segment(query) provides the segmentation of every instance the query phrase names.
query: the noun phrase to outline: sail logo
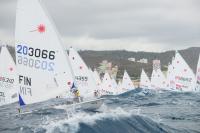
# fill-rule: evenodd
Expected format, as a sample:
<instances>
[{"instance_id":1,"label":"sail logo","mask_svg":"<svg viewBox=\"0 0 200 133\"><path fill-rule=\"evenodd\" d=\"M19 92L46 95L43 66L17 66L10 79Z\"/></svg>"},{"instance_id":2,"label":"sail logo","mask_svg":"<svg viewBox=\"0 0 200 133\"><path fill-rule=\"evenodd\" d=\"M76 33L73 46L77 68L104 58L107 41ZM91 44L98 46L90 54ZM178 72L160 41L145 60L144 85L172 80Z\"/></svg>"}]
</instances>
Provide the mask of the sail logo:
<instances>
[{"instance_id":1,"label":"sail logo","mask_svg":"<svg viewBox=\"0 0 200 133\"><path fill-rule=\"evenodd\" d=\"M38 31L40 33L44 33L46 30L46 26L44 24L40 24L36 27L38 28L29 32L33 32Z\"/></svg>"},{"instance_id":2,"label":"sail logo","mask_svg":"<svg viewBox=\"0 0 200 133\"><path fill-rule=\"evenodd\" d=\"M83 67L82 66L79 67L82 71Z\"/></svg>"},{"instance_id":3,"label":"sail logo","mask_svg":"<svg viewBox=\"0 0 200 133\"><path fill-rule=\"evenodd\" d=\"M9 71L11 71L12 73L13 69L12 66L11 68L10 66Z\"/></svg>"},{"instance_id":4,"label":"sail logo","mask_svg":"<svg viewBox=\"0 0 200 133\"><path fill-rule=\"evenodd\" d=\"M37 27L37 31L40 33L44 33L46 30L46 29L45 25L41 24Z\"/></svg>"},{"instance_id":5,"label":"sail logo","mask_svg":"<svg viewBox=\"0 0 200 133\"><path fill-rule=\"evenodd\" d=\"M17 63L24 66L37 69L50 71L54 71L55 63L53 62L55 58L55 51L50 51L43 49L42 50L38 48L27 47L26 45L17 45L16 49L17 55Z\"/></svg>"}]
</instances>

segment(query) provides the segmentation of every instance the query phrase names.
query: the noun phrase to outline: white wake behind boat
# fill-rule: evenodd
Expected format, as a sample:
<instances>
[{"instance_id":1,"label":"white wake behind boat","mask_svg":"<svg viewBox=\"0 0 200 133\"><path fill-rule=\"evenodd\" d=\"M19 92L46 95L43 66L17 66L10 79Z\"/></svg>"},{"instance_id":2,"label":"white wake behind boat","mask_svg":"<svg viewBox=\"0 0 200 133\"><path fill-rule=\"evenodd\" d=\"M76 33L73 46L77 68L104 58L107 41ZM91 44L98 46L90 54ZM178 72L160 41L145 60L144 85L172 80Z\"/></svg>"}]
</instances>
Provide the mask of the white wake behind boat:
<instances>
[{"instance_id":1,"label":"white wake behind boat","mask_svg":"<svg viewBox=\"0 0 200 133\"><path fill-rule=\"evenodd\" d=\"M55 108L62 109L74 109L83 110L94 111L98 111L98 110L101 106L103 103L105 99L104 98L100 98L98 99L94 99L88 100L84 102L69 104L67 104L59 106L55 106Z\"/></svg>"},{"instance_id":2,"label":"white wake behind boat","mask_svg":"<svg viewBox=\"0 0 200 133\"><path fill-rule=\"evenodd\" d=\"M16 83L16 69L14 61L5 45L1 47L0 60L0 106L3 105L12 103L17 102L18 98L17 96Z\"/></svg>"}]
</instances>

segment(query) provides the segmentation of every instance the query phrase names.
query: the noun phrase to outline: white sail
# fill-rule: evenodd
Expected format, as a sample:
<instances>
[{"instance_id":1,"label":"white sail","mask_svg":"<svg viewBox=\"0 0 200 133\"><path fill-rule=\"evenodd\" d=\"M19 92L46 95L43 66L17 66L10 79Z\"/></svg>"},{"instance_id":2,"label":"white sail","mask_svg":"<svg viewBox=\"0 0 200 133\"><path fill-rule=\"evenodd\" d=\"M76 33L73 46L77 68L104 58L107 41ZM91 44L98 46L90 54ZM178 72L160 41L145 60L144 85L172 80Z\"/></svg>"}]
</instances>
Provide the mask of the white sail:
<instances>
[{"instance_id":1,"label":"white sail","mask_svg":"<svg viewBox=\"0 0 200 133\"><path fill-rule=\"evenodd\" d=\"M123 87L122 89L122 82L120 80L117 85L117 94L120 94L126 92L127 90L126 91Z\"/></svg>"},{"instance_id":2,"label":"white sail","mask_svg":"<svg viewBox=\"0 0 200 133\"><path fill-rule=\"evenodd\" d=\"M143 69L142 70L140 78L140 88L149 89L151 84L150 85L150 81L147 75Z\"/></svg>"},{"instance_id":3,"label":"white sail","mask_svg":"<svg viewBox=\"0 0 200 133\"><path fill-rule=\"evenodd\" d=\"M121 81L118 81L118 85L117 83L118 87L119 88L121 89L122 84Z\"/></svg>"},{"instance_id":4,"label":"white sail","mask_svg":"<svg viewBox=\"0 0 200 133\"><path fill-rule=\"evenodd\" d=\"M200 91L200 56L199 54L199 58L197 66L196 77L196 86L195 90L198 91Z\"/></svg>"},{"instance_id":5,"label":"white sail","mask_svg":"<svg viewBox=\"0 0 200 133\"><path fill-rule=\"evenodd\" d=\"M175 88L176 90L185 91L194 91L195 83L195 77L193 72L185 61L182 57L177 51L176 53L175 58L173 66L174 66L174 70L175 84Z\"/></svg>"},{"instance_id":6,"label":"white sail","mask_svg":"<svg viewBox=\"0 0 200 133\"><path fill-rule=\"evenodd\" d=\"M94 95L94 91L97 89L94 78L92 76L87 66L83 60L80 56L77 51L76 51L71 47L69 50L69 57L70 63L72 67L73 73L74 73L76 86L77 86L80 92L80 95L84 97L93 97Z\"/></svg>"},{"instance_id":7,"label":"white sail","mask_svg":"<svg viewBox=\"0 0 200 133\"><path fill-rule=\"evenodd\" d=\"M101 95L115 95L116 94L116 90L113 88L111 79L109 74L106 72L104 75L104 76L101 87Z\"/></svg>"},{"instance_id":8,"label":"white sail","mask_svg":"<svg viewBox=\"0 0 200 133\"><path fill-rule=\"evenodd\" d=\"M157 79L156 76L157 78L156 74L157 75L155 70L153 69L151 76L151 85L150 89L154 89L153 90L157 88L156 85L157 80L156 82Z\"/></svg>"},{"instance_id":9,"label":"white sail","mask_svg":"<svg viewBox=\"0 0 200 133\"><path fill-rule=\"evenodd\" d=\"M69 92L70 88L72 85L73 79L69 65L67 57L62 47L60 39L58 34L55 28L44 10L44 7L41 6L41 2L38 0L18 0L16 15L15 43L16 49L16 62L17 68L19 75L18 79L19 87L20 99L24 101L25 104L28 104L43 101L55 97L64 91Z\"/></svg>"},{"instance_id":10,"label":"white sail","mask_svg":"<svg viewBox=\"0 0 200 133\"><path fill-rule=\"evenodd\" d=\"M135 88L132 81L130 77L126 71L124 71L124 73L122 81L122 85L121 86L124 91L128 91L134 89L135 89Z\"/></svg>"},{"instance_id":11,"label":"white sail","mask_svg":"<svg viewBox=\"0 0 200 133\"><path fill-rule=\"evenodd\" d=\"M157 81L159 88L160 86L160 89L168 90L167 84L167 80L165 76L161 70L162 69L158 69L158 83Z\"/></svg>"},{"instance_id":12,"label":"white sail","mask_svg":"<svg viewBox=\"0 0 200 133\"><path fill-rule=\"evenodd\" d=\"M11 56L6 46L2 46L1 48L0 59L0 106L5 104L9 104L17 101L18 99L17 95L16 82L16 69L15 64L12 57Z\"/></svg>"},{"instance_id":13,"label":"white sail","mask_svg":"<svg viewBox=\"0 0 200 133\"><path fill-rule=\"evenodd\" d=\"M117 91L119 91L117 83L115 79L113 77L111 80L114 91L115 89L115 94L119 94L119 92Z\"/></svg>"},{"instance_id":14,"label":"white sail","mask_svg":"<svg viewBox=\"0 0 200 133\"><path fill-rule=\"evenodd\" d=\"M156 70L153 70L151 78L151 89L159 90L163 90L164 88L164 90L168 89L167 86L167 81L164 75L160 69L160 68Z\"/></svg>"},{"instance_id":15,"label":"white sail","mask_svg":"<svg viewBox=\"0 0 200 133\"><path fill-rule=\"evenodd\" d=\"M110 80L112 81L112 85L114 89L117 89L117 84L115 79L113 78Z\"/></svg>"},{"instance_id":16,"label":"white sail","mask_svg":"<svg viewBox=\"0 0 200 133\"><path fill-rule=\"evenodd\" d=\"M93 73L94 79L97 87L99 88L101 85L101 80L99 75L96 69L95 71L94 69Z\"/></svg>"},{"instance_id":17,"label":"white sail","mask_svg":"<svg viewBox=\"0 0 200 133\"><path fill-rule=\"evenodd\" d=\"M151 77L151 87L149 88L157 90L165 89L169 89L167 87L167 80L163 73L162 73L160 65L160 60L153 60L153 71Z\"/></svg>"},{"instance_id":18,"label":"white sail","mask_svg":"<svg viewBox=\"0 0 200 133\"><path fill-rule=\"evenodd\" d=\"M173 64L174 64L174 59L172 59L172 64L170 64L168 65L167 78L167 88L170 90L174 90L175 88L175 82L174 69L175 68Z\"/></svg>"}]
</instances>

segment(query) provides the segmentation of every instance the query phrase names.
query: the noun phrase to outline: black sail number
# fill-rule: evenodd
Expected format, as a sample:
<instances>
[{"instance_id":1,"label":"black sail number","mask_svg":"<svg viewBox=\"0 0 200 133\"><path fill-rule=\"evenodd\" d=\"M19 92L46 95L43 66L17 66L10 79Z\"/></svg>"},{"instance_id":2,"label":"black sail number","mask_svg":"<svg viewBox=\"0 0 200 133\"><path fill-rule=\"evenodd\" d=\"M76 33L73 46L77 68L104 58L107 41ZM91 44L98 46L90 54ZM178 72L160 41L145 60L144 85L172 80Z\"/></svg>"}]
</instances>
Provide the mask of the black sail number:
<instances>
[{"instance_id":1,"label":"black sail number","mask_svg":"<svg viewBox=\"0 0 200 133\"><path fill-rule=\"evenodd\" d=\"M31 47L29 47L29 51L28 55L31 56L35 55L34 54L34 49Z\"/></svg>"},{"instance_id":2,"label":"black sail number","mask_svg":"<svg viewBox=\"0 0 200 133\"><path fill-rule=\"evenodd\" d=\"M44 49L42 50L38 48L35 48L35 49L31 47L28 47L24 45L17 45L16 50L18 54L21 54L30 56L34 56L38 58L40 57L44 59L48 59L47 58L51 60L54 60L55 58L55 51L49 51Z\"/></svg>"}]
</instances>

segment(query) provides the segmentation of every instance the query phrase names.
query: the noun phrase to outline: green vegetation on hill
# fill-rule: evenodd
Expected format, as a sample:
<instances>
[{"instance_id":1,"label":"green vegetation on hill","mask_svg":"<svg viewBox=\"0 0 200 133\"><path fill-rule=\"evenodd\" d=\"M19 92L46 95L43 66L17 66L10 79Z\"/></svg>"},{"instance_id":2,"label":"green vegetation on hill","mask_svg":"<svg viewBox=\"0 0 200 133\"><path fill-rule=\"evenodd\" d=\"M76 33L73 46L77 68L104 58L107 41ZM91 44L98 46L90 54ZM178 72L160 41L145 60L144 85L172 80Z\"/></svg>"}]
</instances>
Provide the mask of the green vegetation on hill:
<instances>
[{"instance_id":1,"label":"green vegetation on hill","mask_svg":"<svg viewBox=\"0 0 200 133\"><path fill-rule=\"evenodd\" d=\"M80 55L81 55L88 66L92 68L97 68L102 60L108 60L108 61L113 63L113 65L117 65L119 66L119 70L118 77L120 78L122 75L125 68L131 77L139 78L142 68L147 72L148 76L150 76L152 71L152 60L157 59L161 60L161 67L162 71L166 71L167 69L168 63L170 63L172 59L172 58L175 54L175 51L168 51L160 53L150 52L134 52L122 50L112 51L95 51L87 50L83 51L79 51ZM194 47L178 51L180 52L180 53L195 73L196 73L196 68L199 55L200 51L200 47ZM132 57L136 59L137 60L144 58L148 59L148 63L147 64L129 61L128 58L132 58Z\"/></svg>"}]
</instances>

